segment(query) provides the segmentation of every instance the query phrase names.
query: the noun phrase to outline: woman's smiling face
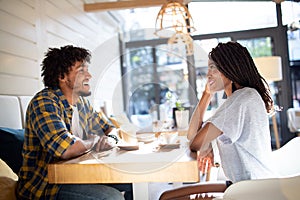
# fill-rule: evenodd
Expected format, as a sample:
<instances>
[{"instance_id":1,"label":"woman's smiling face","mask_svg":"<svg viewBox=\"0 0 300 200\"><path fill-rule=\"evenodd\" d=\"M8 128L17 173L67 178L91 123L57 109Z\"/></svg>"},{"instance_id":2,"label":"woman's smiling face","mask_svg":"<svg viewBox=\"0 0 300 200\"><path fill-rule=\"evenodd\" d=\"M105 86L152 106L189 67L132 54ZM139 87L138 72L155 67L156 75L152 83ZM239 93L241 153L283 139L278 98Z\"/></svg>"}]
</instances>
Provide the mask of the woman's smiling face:
<instances>
[{"instance_id":1,"label":"woman's smiling face","mask_svg":"<svg viewBox=\"0 0 300 200\"><path fill-rule=\"evenodd\" d=\"M215 92L223 90L227 90L230 88L231 91L231 81L227 78L218 70L217 66L213 60L209 59L208 62L208 66L207 79L210 89L211 92ZM228 96L227 92L226 93Z\"/></svg>"}]
</instances>

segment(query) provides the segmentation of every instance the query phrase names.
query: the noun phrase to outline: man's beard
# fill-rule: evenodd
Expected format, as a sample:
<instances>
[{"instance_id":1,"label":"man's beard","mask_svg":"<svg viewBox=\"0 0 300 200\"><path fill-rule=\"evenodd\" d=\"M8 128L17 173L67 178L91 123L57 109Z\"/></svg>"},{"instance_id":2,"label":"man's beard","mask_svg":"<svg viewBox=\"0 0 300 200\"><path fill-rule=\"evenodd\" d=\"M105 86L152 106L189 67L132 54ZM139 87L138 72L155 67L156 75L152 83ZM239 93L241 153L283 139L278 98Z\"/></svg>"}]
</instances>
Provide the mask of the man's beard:
<instances>
[{"instance_id":1,"label":"man's beard","mask_svg":"<svg viewBox=\"0 0 300 200\"><path fill-rule=\"evenodd\" d=\"M79 91L78 94L79 96L86 97L91 95L91 91L85 92L83 91Z\"/></svg>"}]
</instances>

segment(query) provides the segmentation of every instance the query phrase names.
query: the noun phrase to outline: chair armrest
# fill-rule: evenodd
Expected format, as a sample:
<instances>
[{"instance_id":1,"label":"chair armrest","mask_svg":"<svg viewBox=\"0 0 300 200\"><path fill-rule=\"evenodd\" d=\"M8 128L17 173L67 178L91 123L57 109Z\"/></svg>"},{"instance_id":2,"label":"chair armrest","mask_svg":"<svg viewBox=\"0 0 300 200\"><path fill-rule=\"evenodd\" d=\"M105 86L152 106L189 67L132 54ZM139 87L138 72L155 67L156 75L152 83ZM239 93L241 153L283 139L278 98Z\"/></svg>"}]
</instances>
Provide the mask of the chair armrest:
<instances>
[{"instance_id":1,"label":"chair armrest","mask_svg":"<svg viewBox=\"0 0 300 200\"><path fill-rule=\"evenodd\" d=\"M204 184L191 185L178 188L166 191L162 193L159 200L177 200L189 199L190 195L197 194L216 193L220 192L223 193L226 189L227 188L226 183L202 183Z\"/></svg>"}]
</instances>

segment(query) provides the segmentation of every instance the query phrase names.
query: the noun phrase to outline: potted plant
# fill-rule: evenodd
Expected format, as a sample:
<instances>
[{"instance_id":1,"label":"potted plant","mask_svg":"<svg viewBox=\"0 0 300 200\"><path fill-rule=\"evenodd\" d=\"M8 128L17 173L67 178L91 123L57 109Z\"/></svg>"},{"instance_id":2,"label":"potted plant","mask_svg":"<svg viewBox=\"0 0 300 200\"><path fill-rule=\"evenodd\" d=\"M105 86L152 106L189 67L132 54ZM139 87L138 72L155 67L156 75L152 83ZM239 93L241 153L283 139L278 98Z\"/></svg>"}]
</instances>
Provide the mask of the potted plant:
<instances>
[{"instance_id":1,"label":"potted plant","mask_svg":"<svg viewBox=\"0 0 300 200\"><path fill-rule=\"evenodd\" d=\"M177 129L186 129L188 127L189 121L189 110L184 107L182 102L179 100L178 99L175 103L176 108L175 113L175 118Z\"/></svg>"}]
</instances>

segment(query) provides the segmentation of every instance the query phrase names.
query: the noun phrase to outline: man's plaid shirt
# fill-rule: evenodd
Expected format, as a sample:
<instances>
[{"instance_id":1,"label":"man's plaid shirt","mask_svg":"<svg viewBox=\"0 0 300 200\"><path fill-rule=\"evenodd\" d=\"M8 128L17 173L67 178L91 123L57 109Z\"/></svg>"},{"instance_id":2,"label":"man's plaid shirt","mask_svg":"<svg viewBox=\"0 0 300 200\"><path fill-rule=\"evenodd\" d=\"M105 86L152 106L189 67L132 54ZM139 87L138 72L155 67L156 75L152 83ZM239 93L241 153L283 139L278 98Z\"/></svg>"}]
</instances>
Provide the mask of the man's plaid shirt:
<instances>
[{"instance_id":1,"label":"man's plaid shirt","mask_svg":"<svg viewBox=\"0 0 300 200\"><path fill-rule=\"evenodd\" d=\"M71 129L72 115L73 111L71 107L60 89L53 90L48 88L45 88L34 96L27 109L26 118L25 136L22 156L23 154L23 164L20 170L17 192L20 199L55 199L59 189L59 185L51 184L48 183L48 175L47 167L49 163L60 160L61 155L66 151L66 149L74 143L76 139L72 135ZM106 116L101 113L95 112L92 107L86 99L81 97L76 106L77 106L79 114L80 124L86 134L93 134L102 135L113 126Z\"/></svg>"}]
</instances>

